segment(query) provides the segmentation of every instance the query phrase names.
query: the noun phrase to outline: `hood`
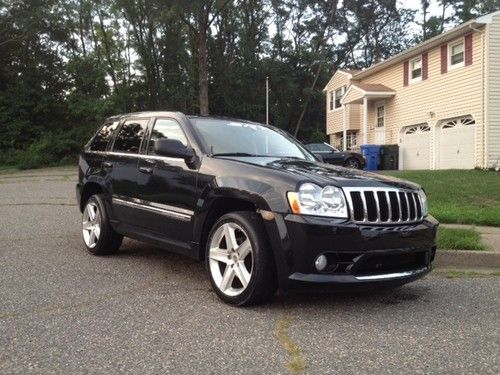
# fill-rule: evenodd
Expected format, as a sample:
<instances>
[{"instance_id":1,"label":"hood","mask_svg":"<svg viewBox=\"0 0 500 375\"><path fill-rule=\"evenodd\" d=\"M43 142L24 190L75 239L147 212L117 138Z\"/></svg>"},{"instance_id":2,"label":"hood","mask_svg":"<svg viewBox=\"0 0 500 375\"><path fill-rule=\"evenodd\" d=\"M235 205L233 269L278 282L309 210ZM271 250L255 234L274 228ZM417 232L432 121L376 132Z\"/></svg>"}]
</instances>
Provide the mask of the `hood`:
<instances>
[{"instance_id":1,"label":"hood","mask_svg":"<svg viewBox=\"0 0 500 375\"><path fill-rule=\"evenodd\" d=\"M297 182L308 181L324 186L329 184L341 187L390 187L410 189L420 189L419 185L414 183L389 176L359 170L351 169L324 163L293 159L285 158L287 159L264 157L226 157L228 159L268 169L272 169L281 171L296 177Z\"/></svg>"}]
</instances>

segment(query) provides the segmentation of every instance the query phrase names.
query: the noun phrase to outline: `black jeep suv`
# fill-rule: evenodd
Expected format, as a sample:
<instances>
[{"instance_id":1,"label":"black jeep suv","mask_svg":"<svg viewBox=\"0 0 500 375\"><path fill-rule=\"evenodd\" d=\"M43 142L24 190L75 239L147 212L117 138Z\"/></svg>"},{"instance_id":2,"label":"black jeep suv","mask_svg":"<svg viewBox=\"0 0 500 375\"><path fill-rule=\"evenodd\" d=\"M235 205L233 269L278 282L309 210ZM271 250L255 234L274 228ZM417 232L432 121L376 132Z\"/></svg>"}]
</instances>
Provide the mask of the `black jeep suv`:
<instances>
[{"instance_id":1,"label":"black jeep suv","mask_svg":"<svg viewBox=\"0 0 500 375\"><path fill-rule=\"evenodd\" d=\"M176 112L143 112L108 118L80 154L77 196L82 215L82 229L85 246L92 253L98 255L114 253L119 249L123 236L134 238L204 261L213 289L227 303L238 305L262 302L271 299L278 287L285 291L311 290L315 291L378 286L397 286L419 278L431 270L438 222L427 213L426 195L418 185L396 179L321 163L297 141L279 129L247 121L220 118L189 116Z\"/></svg>"}]
</instances>

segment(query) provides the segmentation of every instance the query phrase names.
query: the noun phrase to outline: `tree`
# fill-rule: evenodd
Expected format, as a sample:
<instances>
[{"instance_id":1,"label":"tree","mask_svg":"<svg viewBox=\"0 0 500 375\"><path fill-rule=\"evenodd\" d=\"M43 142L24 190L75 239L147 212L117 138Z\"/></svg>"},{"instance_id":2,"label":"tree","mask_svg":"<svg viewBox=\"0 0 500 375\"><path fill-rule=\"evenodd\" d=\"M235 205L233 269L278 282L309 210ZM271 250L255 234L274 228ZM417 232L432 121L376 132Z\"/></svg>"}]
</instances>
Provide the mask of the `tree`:
<instances>
[{"instance_id":1,"label":"tree","mask_svg":"<svg viewBox=\"0 0 500 375\"><path fill-rule=\"evenodd\" d=\"M500 9L500 0L458 0L451 2L454 12L454 18L458 23L462 23L482 15L496 11Z\"/></svg>"},{"instance_id":2,"label":"tree","mask_svg":"<svg viewBox=\"0 0 500 375\"><path fill-rule=\"evenodd\" d=\"M197 42L196 46L198 51L198 75L199 97L199 110L201 115L209 115L208 79L207 54L207 41L210 28L216 17L232 0L195 0L188 3L183 3L179 8L179 14L181 18L195 36Z\"/></svg>"}]
</instances>

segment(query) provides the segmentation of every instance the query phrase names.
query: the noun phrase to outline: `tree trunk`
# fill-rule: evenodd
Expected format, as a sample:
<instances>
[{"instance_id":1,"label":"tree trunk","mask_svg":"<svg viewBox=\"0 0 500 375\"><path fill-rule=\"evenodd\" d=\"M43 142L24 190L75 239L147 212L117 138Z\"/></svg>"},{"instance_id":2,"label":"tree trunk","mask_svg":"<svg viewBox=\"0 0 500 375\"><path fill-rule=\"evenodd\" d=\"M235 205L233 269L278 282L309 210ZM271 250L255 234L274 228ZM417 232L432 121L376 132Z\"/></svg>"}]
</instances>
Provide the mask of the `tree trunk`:
<instances>
[{"instance_id":1,"label":"tree trunk","mask_svg":"<svg viewBox=\"0 0 500 375\"><path fill-rule=\"evenodd\" d=\"M84 33L83 29L84 29L83 10L82 0L81 2L80 0L79 7L79 34L82 46L83 57L84 56L85 58L87 54L86 47Z\"/></svg>"},{"instance_id":2,"label":"tree trunk","mask_svg":"<svg viewBox=\"0 0 500 375\"><path fill-rule=\"evenodd\" d=\"M209 113L208 83L207 55L207 30L202 26L198 34L199 42L199 62L198 66L199 82L199 110L201 115L208 115Z\"/></svg>"},{"instance_id":3,"label":"tree trunk","mask_svg":"<svg viewBox=\"0 0 500 375\"><path fill-rule=\"evenodd\" d=\"M307 95L309 96L307 97L296 125L294 133L294 137L297 137L300 128L304 117L308 108L309 103L311 99L311 95ZM311 91L314 90L318 80L323 67L324 60L321 60L318 65L315 76L310 88Z\"/></svg>"},{"instance_id":4,"label":"tree trunk","mask_svg":"<svg viewBox=\"0 0 500 375\"><path fill-rule=\"evenodd\" d=\"M338 0L334 0L331 4L330 15L327 22L324 27L320 35L319 41L316 47L315 54L319 54L321 58L318 65L314 79L310 87L310 91L305 101L302 111L296 124L294 132L294 136L297 137L304 117L306 113L311 99L312 93L315 89L318 80L324 65L326 57L324 52L325 42L327 40L331 37L331 32L327 32L330 25L332 25L334 20L337 9Z\"/></svg>"}]
</instances>

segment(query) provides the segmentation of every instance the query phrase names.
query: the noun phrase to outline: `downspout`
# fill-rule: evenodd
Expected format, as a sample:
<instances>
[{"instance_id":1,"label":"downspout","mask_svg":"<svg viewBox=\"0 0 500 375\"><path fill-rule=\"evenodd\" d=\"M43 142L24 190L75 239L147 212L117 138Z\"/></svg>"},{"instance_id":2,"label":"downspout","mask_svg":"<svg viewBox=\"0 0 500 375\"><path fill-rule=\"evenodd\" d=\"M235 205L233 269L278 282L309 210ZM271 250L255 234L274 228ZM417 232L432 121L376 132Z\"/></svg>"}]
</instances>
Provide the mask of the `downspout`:
<instances>
[{"instance_id":1,"label":"downspout","mask_svg":"<svg viewBox=\"0 0 500 375\"><path fill-rule=\"evenodd\" d=\"M482 97L482 124L483 128L482 135L482 144L483 148L482 167L487 169L488 155L487 133L488 131L487 108L488 102L487 98L489 91L489 87L488 82L486 79L486 74L488 67L488 59L486 47L486 32L485 34L486 26L483 30L479 30L471 25L473 24L469 25L469 29L477 33L481 34L481 44L482 48L481 61L481 75L482 83L481 81Z\"/></svg>"},{"instance_id":2,"label":"downspout","mask_svg":"<svg viewBox=\"0 0 500 375\"><path fill-rule=\"evenodd\" d=\"M363 143L366 144L368 143L368 99L366 95L366 93L363 99L363 112L364 110L363 117Z\"/></svg>"},{"instance_id":3,"label":"downspout","mask_svg":"<svg viewBox=\"0 0 500 375\"><path fill-rule=\"evenodd\" d=\"M343 146L343 151L346 151L347 149L347 113L346 104L342 104L343 116L343 143L342 148Z\"/></svg>"},{"instance_id":4,"label":"downspout","mask_svg":"<svg viewBox=\"0 0 500 375\"><path fill-rule=\"evenodd\" d=\"M489 41L486 32L482 34L482 43L483 51L482 58L483 62L482 71L482 83L483 93L482 97L483 103L483 150L484 150L483 157L483 168L488 168L489 155L487 139L488 140L487 134L489 125L488 110L489 83L487 79L487 72L489 68L489 47Z\"/></svg>"}]
</instances>

